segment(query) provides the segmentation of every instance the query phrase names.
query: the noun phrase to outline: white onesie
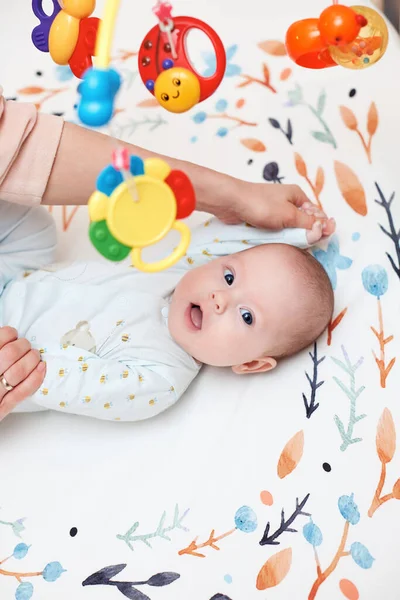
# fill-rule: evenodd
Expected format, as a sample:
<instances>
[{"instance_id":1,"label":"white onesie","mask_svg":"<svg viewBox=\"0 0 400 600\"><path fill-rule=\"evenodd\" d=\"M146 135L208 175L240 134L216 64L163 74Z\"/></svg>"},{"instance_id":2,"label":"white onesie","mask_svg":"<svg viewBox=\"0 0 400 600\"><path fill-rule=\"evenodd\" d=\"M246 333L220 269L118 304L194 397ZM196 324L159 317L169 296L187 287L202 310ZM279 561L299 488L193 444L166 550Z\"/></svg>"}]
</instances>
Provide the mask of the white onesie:
<instances>
[{"instance_id":1,"label":"white onesie","mask_svg":"<svg viewBox=\"0 0 400 600\"><path fill-rule=\"evenodd\" d=\"M169 299L179 279L189 270L220 256L227 255L264 243L286 243L306 248L306 230L290 229L279 232L262 231L245 225L228 226L213 218L192 231L192 242L186 257L170 271L154 274L140 273L128 265L102 262L76 262L69 266L45 267L54 261L56 242L55 224L44 207L29 208L0 201L0 326L8 325L16 328L20 337L25 337L39 350L48 368L44 382L34 395L19 406L19 412L50 409L110 420L135 421L153 417L176 402L199 372L201 365L176 344L169 334L168 325Z\"/></svg>"}]
</instances>

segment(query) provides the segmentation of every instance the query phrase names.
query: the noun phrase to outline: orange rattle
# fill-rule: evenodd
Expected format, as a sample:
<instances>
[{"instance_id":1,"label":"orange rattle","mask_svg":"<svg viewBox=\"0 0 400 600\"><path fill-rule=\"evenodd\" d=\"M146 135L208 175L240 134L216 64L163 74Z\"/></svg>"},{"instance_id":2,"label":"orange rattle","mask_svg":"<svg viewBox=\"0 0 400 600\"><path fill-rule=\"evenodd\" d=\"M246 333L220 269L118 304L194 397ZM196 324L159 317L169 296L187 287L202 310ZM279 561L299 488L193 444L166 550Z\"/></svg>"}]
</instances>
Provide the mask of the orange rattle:
<instances>
[{"instance_id":1,"label":"orange rattle","mask_svg":"<svg viewBox=\"0 0 400 600\"><path fill-rule=\"evenodd\" d=\"M318 19L314 18L306 19L293 23L289 28L286 35L286 46L289 57L300 66L313 69L319 69L339 65L347 68L358 69L365 68L375 63L382 57L386 50L388 41L388 30L384 19L374 10L367 7L357 6L349 7L335 3L323 11Z\"/></svg>"}]
</instances>

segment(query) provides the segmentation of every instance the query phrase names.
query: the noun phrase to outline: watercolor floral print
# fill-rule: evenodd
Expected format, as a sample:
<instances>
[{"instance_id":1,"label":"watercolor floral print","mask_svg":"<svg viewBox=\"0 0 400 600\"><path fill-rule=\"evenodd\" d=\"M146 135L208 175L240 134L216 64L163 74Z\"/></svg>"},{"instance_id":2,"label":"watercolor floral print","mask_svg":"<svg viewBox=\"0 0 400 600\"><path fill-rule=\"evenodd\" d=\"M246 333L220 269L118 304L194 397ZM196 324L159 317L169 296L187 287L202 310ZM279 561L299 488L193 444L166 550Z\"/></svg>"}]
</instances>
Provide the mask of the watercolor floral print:
<instances>
[{"instance_id":1,"label":"watercolor floral print","mask_svg":"<svg viewBox=\"0 0 400 600\"><path fill-rule=\"evenodd\" d=\"M164 506L162 493L143 511L130 506L118 518L110 510L108 533L92 538L100 553L95 565L84 569L72 554L47 556L28 562L39 542L25 542L30 518L8 519L4 508L0 514L0 582L12 583L5 600L40 600L39 581L55 599L67 580L78 598L149 600L178 600L188 597L180 592L200 579L212 581L212 590L204 596L193 594L193 600L287 600L289 586L304 572L296 600L376 600L364 592L386 558L372 525L389 529L400 508L400 473L395 435L398 430L399 346L393 307L400 290L400 217L397 184L384 178L379 169L385 107L373 89L366 92L341 84L335 91L327 84L310 85L288 58L282 41L270 36L264 39L228 40L225 80L214 96L188 113L179 132L188 151L206 151L211 143L220 153L232 153L232 174L269 186L297 182L315 205L337 218L337 232L326 242L311 251L327 273L335 292L335 310L326 332L292 366L288 376L296 382L288 395L285 385L271 398L269 379L255 389L272 408L258 417L264 420L258 455L244 437L239 440L247 467L229 465L236 479L245 481L246 469L254 470L254 485L251 490L242 485L231 499L218 481L208 482L208 471L201 473L192 504L178 496ZM157 140L177 136L174 121L144 90L136 96L137 47L114 50L114 59L125 81L110 133L134 144L142 134L154 150ZM18 85L12 98L34 102L38 108L76 122L75 82L68 67L55 67L50 77L35 75ZM88 224L85 208L52 207L62 236L73 241L79 226ZM225 445L231 431L213 431L211 426L192 441L207 450L212 441ZM207 78L215 69L215 54L205 51L200 54L201 72ZM224 510L202 512L202 499L210 493ZM135 484L128 494L146 495L146 480L139 483L129 462L130 475ZM273 406L287 401L288 422L277 423ZM367 455L371 457L362 494L356 485ZM375 247L366 257L357 245L368 244ZM398 543L394 539L386 553L398 553ZM253 60L247 58L245 44L252 44ZM326 488L326 503L314 492ZM356 319L357 311L364 313L363 328ZM73 539L77 548L84 522ZM349 488L347 468L356 482ZM110 480L119 490L120 482L109 473ZM230 565L222 572L221 556ZM245 595L235 586L243 580ZM332 474L336 484L327 483Z\"/></svg>"}]
</instances>

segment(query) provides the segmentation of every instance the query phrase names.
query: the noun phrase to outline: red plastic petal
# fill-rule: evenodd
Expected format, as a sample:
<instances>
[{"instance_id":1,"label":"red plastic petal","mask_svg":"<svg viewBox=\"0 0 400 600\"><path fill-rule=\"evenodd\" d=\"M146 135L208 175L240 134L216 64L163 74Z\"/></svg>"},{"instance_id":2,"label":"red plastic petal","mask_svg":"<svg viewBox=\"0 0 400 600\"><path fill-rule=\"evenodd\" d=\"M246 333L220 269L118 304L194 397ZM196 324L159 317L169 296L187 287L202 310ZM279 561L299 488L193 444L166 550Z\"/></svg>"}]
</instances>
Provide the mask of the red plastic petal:
<instances>
[{"instance_id":1,"label":"red plastic petal","mask_svg":"<svg viewBox=\"0 0 400 600\"><path fill-rule=\"evenodd\" d=\"M183 219L188 217L195 209L196 205L196 201L194 189L190 180L184 172L177 170L172 170L169 175L165 180L165 182L172 190L175 196L177 203L177 219Z\"/></svg>"}]
</instances>

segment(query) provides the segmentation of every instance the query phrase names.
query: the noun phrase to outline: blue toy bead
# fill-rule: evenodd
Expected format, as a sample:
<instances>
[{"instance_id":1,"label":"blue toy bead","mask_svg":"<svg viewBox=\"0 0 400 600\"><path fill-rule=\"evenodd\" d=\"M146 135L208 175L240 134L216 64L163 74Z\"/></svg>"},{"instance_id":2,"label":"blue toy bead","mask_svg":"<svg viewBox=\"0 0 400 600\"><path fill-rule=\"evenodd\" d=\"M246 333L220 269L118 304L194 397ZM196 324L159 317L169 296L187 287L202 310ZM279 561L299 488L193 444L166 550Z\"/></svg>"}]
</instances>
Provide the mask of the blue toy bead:
<instances>
[{"instance_id":1,"label":"blue toy bead","mask_svg":"<svg viewBox=\"0 0 400 600\"><path fill-rule=\"evenodd\" d=\"M78 108L78 115L81 121L86 125L94 127L99 127L108 123L112 116L114 111L114 101L121 84L121 79L118 73L113 69L101 70L103 69L90 68L85 73L82 81L78 87L78 92L81 96Z\"/></svg>"},{"instance_id":2,"label":"blue toy bead","mask_svg":"<svg viewBox=\"0 0 400 600\"><path fill-rule=\"evenodd\" d=\"M155 84L154 80L150 80L152 79L148 80L145 83L146 88L150 91L153 91L154 89Z\"/></svg>"},{"instance_id":3,"label":"blue toy bead","mask_svg":"<svg viewBox=\"0 0 400 600\"><path fill-rule=\"evenodd\" d=\"M165 59L162 64L163 69L166 70L172 68L174 66L174 62L170 59Z\"/></svg>"},{"instance_id":4,"label":"blue toy bead","mask_svg":"<svg viewBox=\"0 0 400 600\"><path fill-rule=\"evenodd\" d=\"M115 169L112 165L108 165L107 167L102 170L97 179L96 186L97 190L103 193L109 197L115 189L122 183L123 177L121 173Z\"/></svg>"},{"instance_id":5,"label":"blue toy bead","mask_svg":"<svg viewBox=\"0 0 400 600\"><path fill-rule=\"evenodd\" d=\"M134 155L130 157L130 171L133 176L137 176L144 175L144 164L142 159L138 156Z\"/></svg>"}]
</instances>

